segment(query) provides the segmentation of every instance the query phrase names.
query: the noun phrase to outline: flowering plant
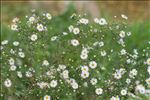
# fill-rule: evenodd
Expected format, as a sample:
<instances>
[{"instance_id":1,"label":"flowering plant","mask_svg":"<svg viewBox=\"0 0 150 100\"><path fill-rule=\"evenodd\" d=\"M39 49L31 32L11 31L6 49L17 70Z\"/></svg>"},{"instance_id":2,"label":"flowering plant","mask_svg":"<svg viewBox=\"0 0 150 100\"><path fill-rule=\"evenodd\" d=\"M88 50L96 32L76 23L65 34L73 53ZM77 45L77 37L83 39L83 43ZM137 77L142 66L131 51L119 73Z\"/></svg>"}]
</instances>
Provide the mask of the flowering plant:
<instances>
[{"instance_id":1,"label":"flowering plant","mask_svg":"<svg viewBox=\"0 0 150 100\"><path fill-rule=\"evenodd\" d=\"M128 98L130 96L137 97L136 94L148 94L150 85L150 77L149 79L150 72L149 43L147 40L144 48L136 47L128 49L128 40L132 34L127 29L127 25L125 21L129 18L125 15L121 15L124 21L120 22L116 21L110 22L103 18L94 18L94 20L89 20L88 15L82 15L84 16L73 14L67 18L68 24L59 23L60 18L54 17L48 13L38 13L33 10L32 14L21 19L17 18L14 18L10 27L12 31L10 34L16 35L16 38L10 40L6 39L2 39L1 44L1 65L2 92L1 96L5 99L11 96L17 99L29 99L36 100L40 98L47 100L66 99L70 100L69 96L78 99L85 98L102 100L105 99L115 100L124 99ZM140 74L144 72L144 74Z\"/></svg>"}]
</instances>

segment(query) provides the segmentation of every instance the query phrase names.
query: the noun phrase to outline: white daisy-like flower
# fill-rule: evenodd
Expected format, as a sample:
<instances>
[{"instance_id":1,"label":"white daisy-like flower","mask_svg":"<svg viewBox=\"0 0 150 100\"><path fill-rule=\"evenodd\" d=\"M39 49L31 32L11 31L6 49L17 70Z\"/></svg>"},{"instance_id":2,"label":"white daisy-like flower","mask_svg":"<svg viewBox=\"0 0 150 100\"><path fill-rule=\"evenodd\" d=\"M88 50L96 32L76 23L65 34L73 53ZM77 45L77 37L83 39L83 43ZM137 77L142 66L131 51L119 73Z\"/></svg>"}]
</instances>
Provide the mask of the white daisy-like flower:
<instances>
[{"instance_id":1,"label":"white daisy-like flower","mask_svg":"<svg viewBox=\"0 0 150 100\"><path fill-rule=\"evenodd\" d=\"M58 68L62 70L66 69L66 65L59 65L59 67Z\"/></svg>"},{"instance_id":2,"label":"white daisy-like flower","mask_svg":"<svg viewBox=\"0 0 150 100\"><path fill-rule=\"evenodd\" d=\"M9 60L9 64L12 65L14 65L15 61L13 58L10 58Z\"/></svg>"},{"instance_id":3,"label":"white daisy-like flower","mask_svg":"<svg viewBox=\"0 0 150 100\"><path fill-rule=\"evenodd\" d=\"M105 19L104 18L100 18L99 23L101 25L106 25L107 23Z\"/></svg>"},{"instance_id":4,"label":"white daisy-like flower","mask_svg":"<svg viewBox=\"0 0 150 100\"><path fill-rule=\"evenodd\" d=\"M19 44L19 42L18 41L14 41L13 44L14 46L18 46Z\"/></svg>"},{"instance_id":5,"label":"white daisy-like flower","mask_svg":"<svg viewBox=\"0 0 150 100\"><path fill-rule=\"evenodd\" d=\"M57 80L53 80L50 82L50 86L53 88L55 88L57 85Z\"/></svg>"},{"instance_id":6,"label":"white daisy-like flower","mask_svg":"<svg viewBox=\"0 0 150 100\"><path fill-rule=\"evenodd\" d=\"M11 65L10 68L11 71L15 71L17 67L15 65Z\"/></svg>"},{"instance_id":7,"label":"white daisy-like flower","mask_svg":"<svg viewBox=\"0 0 150 100\"><path fill-rule=\"evenodd\" d=\"M88 48L84 48L83 50L82 48L81 54L88 54L90 52L86 49Z\"/></svg>"},{"instance_id":8,"label":"white daisy-like flower","mask_svg":"<svg viewBox=\"0 0 150 100\"><path fill-rule=\"evenodd\" d=\"M68 35L68 33L67 32L63 32L63 35Z\"/></svg>"},{"instance_id":9,"label":"white daisy-like flower","mask_svg":"<svg viewBox=\"0 0 150 100\"><path fill-rule=\"evenodd\" d=\"M18 52L18 55L22 58L26 57L24 56L26 55L22 52Z\"/></svg>"},{"instance_id":10,"label":"white daisy-like flower","mask_svg":"<svg viewBox=\"0 0 150 100\"><path fill-rule=\"evenodd\" d=\"M51 41L55 41L58 37L57 36L53 36L52 38L51 36Z\"/></svg>"},{"instance_id":11,"label":"white daisy-like flower","mask_svg":"<svg viewBox=\"0 0 150 100\"><path fill-rule=\"evenodd\" d=\"M94 18L94 22L98 24L99 23L99 19L98 18Z\"/></svg>"},{"instance_id":12,"label":"white daisy-like flower","mask_svg":"<svg viewBox=\"0 0 150 100\"><path fill-rule=\"evenodd\" d=\"M52 18L51 14L50 13L46 13L46 15L47 19L51 20Z\"/></svg>"},{"instance_id":13,"label":"white daisy-like flower","mask_svg":"<svg viewBox=\"0 0 150 100\"><path fill-rule=\"evenodd\" d=\"M29 19L29 22L32 23L35 21L35 17L31 16Z\"/></svg>"},{"instance_id":14,"label":"white daisy-like flower","mask_svg":"<svg viewBox=\"0 0 150 100\"><path fill-rule=\"evenodd\" d=\"M97 95L101 95L103 93L103 89L101 88L97 88L95 91Z\"/></svg>"},{"instance_id":15,"label":"white daisy-like flower","mask_svg":"<svg viewBox=\"0 0 150 100\"><path fill-rule=\"evenodd\" d=\"M127 84L130 84L131 83L131 79L127 78L126 81Z\"/></svg>"},{"instance_id":16,"label":"white daisy-like flower","mask_svg":"<svg viewBox=\"0 0 150 100\"><path fill-rule=\"evenodd\" d=\"M22 78L22 73L19 71L17 71L17 76L20 78Z\"/></svg>"},{"instance_id":17,"label":"white daisy-like flower","mask_svg":"<svg viewBox=\"0 0 150 100\"><path fill-rule=\"evenodd\" d=\"M150 76L150 66L148 66L147 70Z\"/></svg>"},{"instance_id":18,"label":"white daisy-like flower","mask_svg":"<svg viewBox=\"0 0 150 100\"><path fill-rule=\"evenodd\" d=\"M127 95L127 90L123 89L122 91L121 89L121 95L124 95L122 96Z\"/></svg>"},{"instance_id":19,"label":"white daisy-like flower","mask_svg":"<svg viewBox=\"0 0 150 100\"><path fill-rule=\"evenodd\" d=\"M93 69L95 69L97 67L97 63L94 61L90 61L89 63L89 67Z\"/></svg>"},{"instance_id":20,"label":"white daisy-like flower","mask_svg":"<svg viewBox=\"0 0 150 100\"><path fill-rule=\"evenodd\" d=\"M43 32L44 28L42 24L37 24L37 30L41 32L42 30Z\"/></svg>"},{"instance_id":21,"label":"white daisy-like flower","mask_svg":"<svg viewBox=\"0 0 150 100\"><path fill-rule=\"evenodd\" d=\"M113 96L109 99L112 100L120 100L120 99L117 95L116 97L114 96Z\"/></svg>"},{"instance_id":22,"label":"white daisy-like flower","mask_svg":"<svg viewBox=\"0 0 150 100\"><path fill-rule=\"evenodd\" d=\"M64 79L68 79L69 77L69 71L68 70L64 70L62 73L62 75Z\"/></svg>"},{"instance_id":23,"label":"white daisy-like flower","mask_svg":"<svg viewBox=\"0 0 150 100\"><path fill-rule=\"evenodd\" d=\"M131 32L127 32L127 36L130 36L132 33Z\"/></svg>"},{"instance_id":24,"label":"white daisy-like flower","mask_svg":"<svg viewBox=\"0 0 150 100\"><path fill-rule=\"evenodd\" d=\"M122 14L121 15L122 18L127 20L128 18L126 15Z\"/></svg>"},{"instance_id":25,"label":"white daisy-like flower","mask_svg":"<svg viewBox=\"0 0 150 100\"><path fill-rule=\"evenodd\" d=\"M17 23L19 20L19 18L15 17L12 21L13 23Z\"/></svg>"},{"instance_id":26,"label":"white daisy-like flower","mask_svg":"<svg viewBox=\"0 0 150 100\"><path fill-rule=\"evenodd\" d=\"M73 32L74 27L71 25L68 27L69 31L69 32Z\"/></svg>"},{"instance_id":27,"label":"white daisy-like flower","mask_svg":"<svg viewBox=\"0 0 150 100\"><path fill-rule=\"evenodd\" d=\"M36 41L38 38L36 34L31 35L31 38L29 38L33 41Z\"/></svg>"},{"instance_id":28,"label":"white daisy-like flower","mask_svg":"<svg viewBox=\"0 0 150 100\"><path fill-rule=\"evenodd\" d=\"M88 58L88 54L81 54L80 57L83 61L84 60Z\"/></svg>"},{"instance_id":29,"label":"white daisy-like flower","mask_svg":"<svg viewBox=\"0 0 150 100\"><path fill-rule=\"evenodd\" d=\"M29 71L27 71L25 75L27 75L25 76L29 78L33 76L33 74Z\"/></svg>"},{"instance_id":30,"label":"white daisy-like flower","mask_svg":"<svg viewBox=\"0 0 150 100\"><path fill-rule=\"evenodd\" d=\"M121 55L125 55L127 53L125 49L122 49L120 52Z\"/></svg>"},{"instance_id":31,"label":"white daisy-like flower","mask_svg":"<svg viewBox=\"0 0 150 100\"><path fill-rule=\"evenodd\" d=\"M88 66L82 66L81 69L83 71L87 71L85 72L89 71L89 70Z\"/></svg>"},{"instance_id":32,"label":"white daisy-like flower","mask_svg":"<svg viewBox=\"0 0 150 100\"><path fill-rule=\"evenodd\" d=\"M74 82L71 84L73 89L78 89L78 84L75 82Z\"/></svg>"},{"instance_id":33,"label":"white daisy-like flower","mask_svg":"<svg viewBox=\"0 0 150 100\"><path fill-rule=\"evenodd\" d=\"M74 28L73 31L74 34L79 34L80 31L79 28Z\"/></svg>"},{"instance_id":34,"label":"white daisy-like flower","mask_svg":"<svg viewBox=\"0 0 150 100\"><path fill-rule=\"evenodd\" d=\"M101 52L101 56L106 56L106 54L107 54L105 50L104 50L102 51Z\"/></svg>"},{"instance_id":35,"label":"white daisy-like flower","mask_svg":"<svg viewBox=\"0 0 150 100\"><path fill-rule=\"evenodd\" d=\"M135 92L140 92L138 93L144 94L145 92L145 87L142 85L140 84L135 87Z\"/></svg>"},{"instance_id":36,"label":"white daisy-like flower","mask_svg":"<svg viewBox=\"0 0 150 100\"><path fill-rule=\"evenodd\" d=\"M89 77L89 72L87 71L82 71L81 75L82 79L83 77L84 79Z\"/></svg>"},{"instance_id":37,"label":"white daisy-like flower","mask_svg":"<svg viewBox=\"0 0 150 100\"><path fill-rule=\"evenodd\" d=\"M90 81L90 82L92 85L96 85L97 83L97 79L96 78L92 78Z\"/></svg>"},{"instance_id":38,"label":"white daisy-like flower","mask_svg":"<svg viewBox=\"0 0 150 100\"><path fill-rule=\"evenodd\" d=\"M18 26L16 24L12 24L11 26L11 30L16 31L18 30Z\"/></svg>"},{"instance_id":39,"label":"white daisy-like flower","mask_svg":"<svg viewBox=\"0 0 150 100\"><path fill-rule=\"evenodd\" d=\"M44 60L42 64L42 66L48 66L49 64L50 63L46 60Z\"/></svg>"},{"instance_id":40,"label":"white daisy-like flower","mask_svg":"<svg viewBox=\"0 0 150 100\"><path fill-rule=\"evenodd\" d=\"M44 98L44 100L51 100L51 97L49 95L45 95Z\"/></svg>"},{"instance_id":41,"label":"white daisy-like flower","mask_svg":"<svg viewBox=\"0 0 150 100\"><path fill-rule=\"evenodd\" d=\"M149 64L150 66L150 58L148 58L146 62L148 66Z\"/></svg>"},{"instance_id":42,"label":"white daisy-like flower","mask_svg":"<svg viewBox=\"0 0 150 100\"><path fill-rule=\"evenodd\" d=\"M79 21L79 23L84 24L85 24L85 25L89 23L89 20L84 18L81 18Z\"/></svg>"},{"instance_id":43,"label":"white daisy-like flower","mask_svg":"<svg viewBox=\"0 0 150 100\"><path fill-rule=\"evenodd\" d=\"M114 78L118 79L122 78L122 77L121 73L117 72L114 73Z\"/></svg>"},{"instance_id":44,"label":"white daisy-like flower","mask_svg":"<svg viewBox=\"0 0 150 100\"><path fill-rule=\"evenodd\" d=\"M125 36L125 31L120 31L119 37L120 36L122 38L126 37Z\"/></svg>"},{"instance_id":45,"label":"white daisy-like flower","mask_svg":"<svg viewBox=\"0 0 150 100\"><path fill-rule=\"evenodd\" d=\"M78 46L79 45L79 41L77 39L73 39L72 38L71 43L73 46Z\"/></svg>"},{"instance_id":46,"label":"white daisy-like flower","mask_svg":"<svg viewBox=\"0 0 150 100\"><path fill-rule=\"evenodd\" d=\"M10 79L6 79L4 82L4 85L7 87L11 87L12 83Z\"/></svg>"},{"instance_id":47,"label":"white daisy-like flower","mask_svg":"<svg viewBox=\"0 0 150 100\"><path fill-rule=\"evenodd\" d=\"M8 40L3 40L1 43L1 45L5 45L8 44Z\"/></svg>"},{"instance_id":48,"label":"white daisy-like flower","mask_svg":"<svg viewBox=\"0 0 150 100\"><path fill-rule=\"evenodd\" d=\"M102 41L101 41L98 43L100 47L104 46L104 42Z\"/></svg>"},{"instance_id":49,"label":"white daisy-like flower","mask_svg":"<svg viewBox=\"0 0 150 100\"><path fill-rule=\"evenodd\" d=\"M145 80L148 85L150 85L150 76L149 78Z\"/></svg>"}]
</instances>

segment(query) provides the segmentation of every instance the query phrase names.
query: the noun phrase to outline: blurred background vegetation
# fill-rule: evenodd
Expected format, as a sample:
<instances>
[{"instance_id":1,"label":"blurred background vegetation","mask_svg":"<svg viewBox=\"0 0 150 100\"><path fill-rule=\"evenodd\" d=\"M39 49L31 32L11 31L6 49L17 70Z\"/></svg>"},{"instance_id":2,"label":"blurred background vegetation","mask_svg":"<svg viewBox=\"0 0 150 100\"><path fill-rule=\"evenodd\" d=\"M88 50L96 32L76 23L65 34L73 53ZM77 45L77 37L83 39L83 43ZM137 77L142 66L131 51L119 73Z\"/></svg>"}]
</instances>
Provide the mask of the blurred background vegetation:
<instances>
[{"instance_id":1,"label":"blurred background vegetation","mask_svg":"<svg viewBox=\"0 0 150 100\"><path fill-rule=\"evenodd\" d=\"M128 18L127 22L130 26L129 31L130 29L133 34L132 36L133 37L128 40L130 46L132 47L143 46L143 42L145 43L150 40L150 1L29 1L31 0L23 1L7 1L7 0L2 2L1 7L1 19L2 27L1 36L5 38L11 38L10 34L10 30L8 29L8 25L10 25L13 18L18 17L24 16L28 15L31 11L33 9L35 9L39 11L45 11L50 12L53 16L57 16L56 19L58 19L58 20L55 26L61 25L59 27L63 29L62 27L67 27L64 25L62 25L58 24L61 23L65 23L67 26L69 18L74 12L76 12L83 15L85 13L89 14L91 18L99 17L103 17L112 22L116 19L119 20L121 19L121 14L125 14ZM62 31L64 30L59 29L57 30Z\"/></svg>"}]
</instances>

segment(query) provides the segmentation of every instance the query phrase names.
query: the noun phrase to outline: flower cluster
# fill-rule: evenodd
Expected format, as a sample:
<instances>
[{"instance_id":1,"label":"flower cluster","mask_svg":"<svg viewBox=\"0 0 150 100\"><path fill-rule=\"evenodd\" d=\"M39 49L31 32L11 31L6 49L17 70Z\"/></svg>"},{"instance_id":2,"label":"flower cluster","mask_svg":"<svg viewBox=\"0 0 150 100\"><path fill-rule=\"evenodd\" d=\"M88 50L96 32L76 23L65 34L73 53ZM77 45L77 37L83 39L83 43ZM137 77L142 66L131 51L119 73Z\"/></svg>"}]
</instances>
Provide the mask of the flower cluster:
<instances>
[{"instance_id":1,"label":"flower cluster","mask_svg":"<svg viewBox=\"0 0 150 100\"><path fill-rule=\"evenodd\" d=\"M51 13L44 13L40 14L33 11L31 15L25 17L25 19L14 18L10 27L11 31L17 35L17 38L7 39L2 38L0 50L2 55L1 58L2 68L1 78L2 76L2 91L1 96L4 98L11 96L14 96L19 98L36 100L40 98L46 100L50 100L61 99L76 95L76 97L82 97L91 95L97 98L101 99L120 100L128 98L129 96L136 97L136 94L148 94L150 86L150 62L149 43L145 44L149 46L142 48L128 47L127 40L131 37L131 32L127 31L127 27L126 24L120 22L112 23L108 21L104 18L95 18L92 21L87 18L87 16L79 16L69 17L70 22L68 22L69 24L64 25L64 23L58 23L57 17L52 18ZM121 17L127 20L129 18L122 14ZM62 24L60 26L57 24Z\"/></svg>"}]
</instances>

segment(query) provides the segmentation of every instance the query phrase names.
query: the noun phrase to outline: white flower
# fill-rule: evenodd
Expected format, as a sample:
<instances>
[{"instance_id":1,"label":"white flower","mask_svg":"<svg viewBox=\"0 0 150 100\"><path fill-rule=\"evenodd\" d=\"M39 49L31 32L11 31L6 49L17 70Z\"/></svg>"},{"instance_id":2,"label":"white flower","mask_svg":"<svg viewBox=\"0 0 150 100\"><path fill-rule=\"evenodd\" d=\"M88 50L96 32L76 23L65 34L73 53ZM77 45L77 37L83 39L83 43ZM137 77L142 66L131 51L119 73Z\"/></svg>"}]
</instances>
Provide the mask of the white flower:
<instances>
[{"instance_id":1,"label":"white flower","mask_svg":"<svg viewBox=\"0 0 150 100\"><path fill-rule=\"evenodd\" d=\"M89 64L89 67L93 69L97 67L97 63L95 61L91 61Z\"/></svg>"},{"instance_id":2,"label":"white flower","mask_svg":"<svg viewBox=\"0 0 150 100\"><path fill-rule=\"evenodd\" d=\"M17 23L19 21L19 17L18 19L17 17L12 20L13 23Z\"/></svg>"},{"instance_id":3,"label":"white flower","mask_svg":"<svg viewBox=\"0 0 150 100\"><path fill-rule=\"evenodd\" d=\"M125 49L123 49L120 51L121 55L125 55L127 53Z\"/></svg>"},{"instance_id":4,"label":"white flower","mask_svg":"<svg viewBox=\"0 0 150 100\"><path fill-rule=\"evenodd\" d=\"M17 71L17 76L20 78L22 78L22 73L19 71Z\"/></svg>"},{"instance_id":5,"label":"white flower","mask_svg":"<svg viewBox=\"0 0 150 100\"><path fill-rule=\"evenodd\" d=\"M127 84L130 84L131 83L131 79L127 78L126 81Z\"/></svg>"},{"instance_id":6,"label":"white flower","mask_svg":"<svg viewBox=\"0 0 150 100\"><path fill-rule=\"evenodd\" d=\"M44 98L44 100L51 100L51 97L49 95L45 95Z\"/></svg>"},{"instance_id":7,"label":"white flower","mask_svg":"<svg viewBox=\"0 0 150 100\"><path fill-rule=\"evenodd\" d=\"M89 69L88 66L82 66L81 69L82 71L86 71L86 73Z\"/></svg>"},{"instance_id":8,"label":"white flower","mask_svg":"<svg viewBox=\"0 0 150 100\"><path fill-rule=\"evenodd\" d=\"M50 19L48 20L52 19L52 18L51 14L47 13L46 14L47 19Z\"/></svg>"},{"instance_id":9,"label":"white flower","mask_svg":"<svg viewBox=\"0 0 150 100\"><path fill-rule=\"evenodd\" d=\"M104 50L102 51L101 52L101 56L106 56L106 54L107 54L105 50Z\"/></svg>"},{"instance_id":10,"label":"white flower","mask_svg":"<svg viewBox=\"0 0 150 100\"><path fill-rule=\"evenodd\" d=\"M32 23L35 21L35 17L31 16L29 19L29 22Z\"/></svg>"},{"instance_id":11,"label":"white flower","mask_svg":"<svg viewBox=\"0 0 150 100\"><path fill-rule=\"evenodd\" d=\"M79 41L75 39L73 39L72 38L71 43L73 46L78 46L79 45Z\"/></svg>"},{"instance_id":12,"label":"white flower","mask_svg":"<svg viewBox=\"0 0 150 100\"><path fill-rule=\"evenodd\" d=\"M89 77L89 72L87 71L82 71L81 75L82 79L83 77L84 79Z\"/></svg>"},{"instance_id":13,"label":"white flower","mask_svg":"<svg viewBox=\"0 0 150 100\"><path fill-rule=\"evenodd\" d=\"M80 31L79 28L74 28L73 31L74 34L79 34Z\"/></svg>"},{"instance_id":14,"label":"white flower","mask_svg":"<svg viewBox=\"0 0 150 100\"><path fill-rule=\"evenodd\" d=\"M9 60L9 64L12 65L14 65L15 61L13 58L10 58Z\"/></svg>"},{"instance_id":15,"label":"white flower","mask_svg":"<svg viewBox=\"0 0 150 100\"><path fill-rule=\"evenodd\" d=\"M127 32L127 36L130 36L132 33L131 32Z\"/></svg>"},{"instance_id":16,"label":"white flower","mask_svg":"<svg viewBox=\"0 0 150 100\"><path fill-rule=\"evenodd\" d=\"M22 58L26 57L24 56L26 55L22 52L19 52L18 55Z\"/></svg>"},{"instance_id":17,"label":"white flower","mask_svg":"<svg viewBox=\"0 0 150 100\"><path fill-rule=\"evenodd\" d=\"M44 60L42 64L42 66L48 66L49 64L50 63L46 60Z\"/></svg>"},{"instance_id":18,"label":"white flower","mask_svg":"<svg viewBox=\"0 0 150 100\"><path fill-rule=\"evenodd\" d=\"M70 32L72 32L74 28L71 24L68 28Z\"/></svg>"},{"instance_id":19,"label":"white flower","mask_svg":"<svg viewBox=\"0 0 150 100\"><path fill-rule=\"evenodd\" d=\"M37 30L41 32L42 30L43 32L44 28L42 24L37 24Z\"/></svg>"},{"instance_id":20,"label":"white flower","mask_svg":"<svg viewBox=\"0 0 150 100\"><path fill-rule=\"evenodd\" d=\"M120 99L117 95L116 97L112 96L110 100L120 100Z\"/></svg>"},{"instance_id":21,"label":"white flower","mask_svg":"<svg viewBox=\"0 0 150 100\"><path fill-rule=\"evenodd\" d=\"M121 13L121 17L127 20L128 18L126 15L122 14Z\"/></svg>"},{"instance_id":22,"label":"white flower","mask_svg":"<svg viewBox=\"0 0 150 100\"><path fill-rule=\"evenodd\" d=\"M84 18L81 18L79 21L79 23L85 24L85 25L89 23L89 20Z\"/></svg>"},{"instance_id":23,"label":"white flower","mask_svg":"<svg viewBox=\"0 0 150 100\"><path fill-rule=\"evenodd\" d=\"M8 40L3 40L1 43L1 45L5 45L8 44Z\"/></svg>"},{"instance_id":24,"label":"white flower","mask_svg":"<svg viewBox=\"0 0 150 100\"><path fill-rule=\"evenodd\" d=\"M147 70L150 76L150 66L148 66Z\"/></svg>"},{"instance_id":25,"label":"white flower","mask_svg":"<svg viewBox=\"0 0 150 100\"><path fill-rule=\"evenodd\" d=\"M46 82L38 82L37 85L42 89L46 87L50 88L49 87L49 84Z\"/></svg>"},{"instance_id":26,"label":"white flower","mask_svg":"<svg viewBox=\"0 0 150 100\"><path fill-rule=\"evenodd\" d=\"M63 78L65 79L69 78L69 71L68 70L64 70L62 73Z\"/></svg>"},{"instance_id":27,"label":"white flower","mask_svg":"<svg viewBox=\"0 0 150 100\"><path fill-rule=\"evenodd\" d=\"M34 35L31 35L31 39L32 41L36 41L38 38L36 34L32 34Z\"/></svg>"},{"instance_id":28,"label":"white flower","mask_svg":"<svg viewBox=\"0 0 150 100\"><path fill-rule=\"evenodd\" d=\"M145 87L142 85L138 85L135 87L135 91L140 93L143 94L145 93Z\"/></svg>"},{"instance_id":29,"label":"white flower","mask_svg":"<svg viewBox=\"0 0 150 100\"><path fill-rule=\"evenodd\" d=\"M96 85L97 83L97 79L96 78L92 78L90 81L90 82L92 85Z\"/></svg>"},{"instance_id":30,"label":"white flower","mask_svg":"<svg viewBox=\"0 0 150 100\"><path fill-rule=\"evenodd\" d=\"M87 48L84 48L81 53L82 54L88 54L89 50L88 52Z\"/></svg>"},{"instance_id":31,"label":"white flower","mask_svg":"<svg viewBox=\"0 0 150 100\"><path fill-rule=\"evenodd\" d=\"M146 62L148 66L149 64L150 66L150 58L148 58Z\"/></svg>"},{"instance_id":32,"label":"white flower","mask_svg":"<svg viewBox=\"0 0 150 100\"><path fill-rule=\"evenodd\" d=\"M102 17L99 21L99 24L102 25L106 25L107 23L105 19L103 18Z\"/></svg>"},{"instance_id":33,"label":"white flower","mask_svg":"<svg viewBox=\"0 0 150 100\"><path fill-rule=\"evenodd\" d=\"M19 44L19 42L18 41L14 41L13 44L14 46L18 46Z\"/></svg>"},{"instance_id":34,"label":"white flower","mask_svg":"<svg viewBox=\"0 0 150 100\"><path fill-rule=\"evenodd\" d=\"M99 19L98 18L94 18L94 22L98 24L99 23Z\"/></svg>"},{"instance_id":35,"label":"white flower","mask_svg":"<svg viewBox=\"0 0 150 100\"><path fill-rule=\"evenodd\" d=\"M88 55L86 54L82 54L81 53L80 58L84 60L88 58Z\"/></svg>"},{"instance_id":36,"label":"white flower","mask_svg":"<svg viewBox=\"0 0 150 100\"><path fill-rule=\"evenodd\" d=\"M150 85L150 78L149 78L145 80L148 85Z\"/></svg>"},{"instance_id":37,"label":"white flower","mask_svg":"<svg viewBox=\"0 0 150 100\"><path fill-rule=\"evenodd\" d=\"M125 32L124 31L120 31L119 37L120 36L122 38L126 37L125 36Z\"/></svg>"},{"instance_id":38,"label":"white flower","mask_svg":"<svg viewBox=\"0 0 150 100\"><path fill-rule=\"evenodd\" d=\"M51 36L51 41L55 41L58 37L57 36L53 36L52 38Z\"/></svg>"},{"instance_id":39,"label":"white flower","mask_svg":"<svg viewBox=\"0 0 150 100\"><path fill-rule=\"evenodd\" d=\"M29 77L29 78L33 76L31 72L29 71L27 71L25 75L27 76L25 77Z\"/></svg>"},{"instance_id":40,"label":"white flower","mask_svg":"<svg viewBox=\"0 0 150 100\"><path fill-rule=\"evenodd\" d=\"M59 65L59 67L58 68L62 70L66 69L66 65Z\"/></svg>"},{"instance_id":41,"label":"white flower","mask_svg":"<svg viewBox=\"0 0 150 100\"><path fill-rule=\"evenodd\" d=\"M11 65L10 68L11 71L15 71L17 67L15 65Z\"/></svg>"},{"instance_id":42,"label":"white flower","mask_svg":"<svg viewBox=\"0 0 150 100\"><path fill-rule=\"evenodd\" d=\"M71 84L73 89L78 89L78 84L75 82L74 82Z\"/></svg>"},{"instance_id":43,"label":"white flower","mask_svg":"<svg viewBox=\"0 0 150 100\"><path fill-rule=\"evenodd\" d=\"M4 82L4 85L7 87L11 87L12 83L10 79L6 79Z\"/></svg>"},{"instance_id":44,"label":"white flower","mask_svg":"<svg viewBox=\"0 0 150 100\"><path fill-rule=\"evenodd\" d=\"M122 91L121 89L121 95L126 95L127 94L127 90L123 89Z\"/></svg>"},{"instance_id":45,"label":"white flower","mask_svg":"<svg viewBox=\"0 0 150 100\"><path fill-rule=\"evenodd\" d=\"M63 32L63 35L68 35L68 33L67 32Z\"/></svg>"},{"instance_id":46,"label":"white flower","mask_svg":"<svg viewBox=\"0 0 150 100\"><path fill-rule=\"evenodd\" d=\"M104 42L102 41L100 41L99 44L100 47L104 46Z\"/></svg>"},{"instance_id":47,"label":"white flower","mask_svg":"<svg viewBox=\"0 0 150 100\"><path fill-rule=\"evenodd\" d=\"M52 98L48 95L45 95L44 98L44 100L50 100Z\"/></svg>"},{"instance_id":48,"label":"white flower","mask_svg":"<svg viewBox=\"0 0 150 100\"><path fill-rule=\"evenodd\" d=\"M114 77L114 78L118 79L122 78L122 77L121 73L117 72L115 72Z\"/></svg>"},{"instance_id":49,"label":"white flower","mask_svg":"<svg viewBox=\"0 0 150 100\"><path fill-rule=\"evenodd\" d=\"M19 27L15 24L12 24L11 26L11 30L15 31L19 30L17 28Z\"/></svg>"},{"instance_id":50,"label":"white flower","mask_svg":"<svg viewBox=\"0 0 150 100\"><path fill-rule=\"evenodd\" d=\"M95 91L97 95L101 95L103 93L103 89L101 88L97 88Z\"/></svg>"},{"instance_id":51,"label":"white flower","mask_svg":"<svg viewBox=\"0 0 150 100\"><path fill-rule=\"evenodd\" d=\"M50 82L50 86L53 88L55 88L57 85L57 80L53 80Z\"/></svg>"}]
</instances>

